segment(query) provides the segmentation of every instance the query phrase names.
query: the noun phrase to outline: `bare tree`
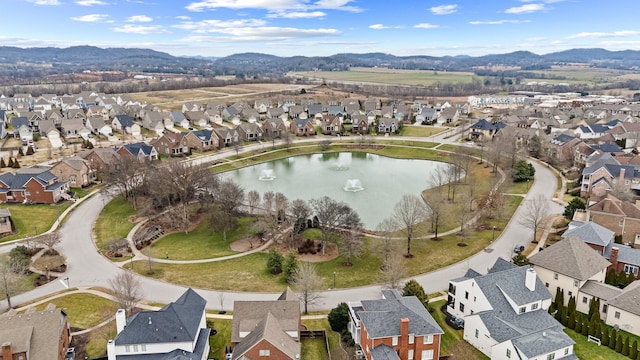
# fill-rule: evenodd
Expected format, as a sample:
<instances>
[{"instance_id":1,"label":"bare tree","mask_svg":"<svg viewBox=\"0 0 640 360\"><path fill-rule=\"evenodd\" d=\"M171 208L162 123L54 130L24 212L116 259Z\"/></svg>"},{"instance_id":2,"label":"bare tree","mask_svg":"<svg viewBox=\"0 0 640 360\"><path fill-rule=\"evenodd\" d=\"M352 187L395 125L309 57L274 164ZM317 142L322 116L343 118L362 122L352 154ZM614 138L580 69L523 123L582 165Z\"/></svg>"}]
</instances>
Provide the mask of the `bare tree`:
<instances>
[{"instance_id":1,"label":"bare tree","mask_svg":"<svg viewBox=\"0 0 640 360\"><path fill-rule=\"evenodd\" d=\"M304 308L304 313L307 314L309 305L312 305L318 303L321 297L321 293L319 291L322 286L322 280L317 273L315 265L308 262L301 262L294 273L292 279L295 288L299 293L299 299L303 302Z\"/></svg>"},{"instance_id":2,"label":"bare tree","mask_svg":"<svg viewBox=\"0 0 640 360\"><path fill-rule=\"evenodd\" d=\"M260 194L256 190L252 190L247 193L247 200L249 208L250 214L253 214L254 209L260 204Z\"/></svg>"},{"instance_id":3,"label":"bare tree","mask_svg":"<svg viewBox=\"0 0 640 360\"><path fill-rule=\"evenodd\" d=\"M343 265L347 265L348 266L352 265L351 260L360 256L362 252L363 244L363 236L360 228L350 228L342 237L340 244L341 249L341 253L344 257L346 261Z\"/></svg>"},{"instance_id":4,"label":"bare tree","mask_svg":"<svg viewBox=\"0 0 640 360\"><path fill-rule=\"evenodd\" d=\"M131 205L135 210L137 206L137 198L140 193L146 178L146 173L150 166L149 163L140 161L136 158L125 156L121 156L114 159L114 162L108 166L105 175L105 180L116 188Z\"/></svg>"},{"instance_id":5,"label":"bare tree","mask_svg":"<svg viewBox=\"0 0 640 360\"><path fill-rule=\"evenodd\" d=\"M398 230L398 225L396 221L392 218L385 218L382 222L378 224L377 228L378 233L382 236L381 241L377 247L376 246L375 252L382 258L383 262L382 270L386 270L389 264L391 258L393 254L397 253L399 245L397 241L393 236Z\"/></svg>"},{"instance_id":6,"label":"bare tree","mask_svg":"<svg viewBox=\"0 0 640 360\"><path fill-rule=\"evenodd\" d=\"M306 222L310 215L312 210L311 209L306 201L301 199L297 199L292 201L291 205L290 210L296 221L296 225L301 226L305 225L299 223Z\"/></svg>"},{"instance_id":7,"label":"bare tree","mask_svg":"<svg viewBox=\"0 0 640 360\"><path fill-rule=\"evenodd\" d=\"M21 262L12 262L8 256L4 258L0 259L0 285L7 301L8 307L12 309L11 296L25 289L25 273L28 268L28 265Z\"/></svg>"},{"instance_id":8,"label":"bare tree","mask_svg":"<svg viewBox=\"0 0 640 360\"><path fill-rule=\"evenodd\" d=\"M388 263L383 273L383 279L387 286L392 289L400 289L402 280L405 276L405 268L402 255L400 254L394 253L390 258Z\"/></svg>"},{"instance_id":9,"label":"bare tree","mask_svg":"<svg viewBox=\"0 0 640 360\"><path fill-rule=\"evenodd\" d=\"M454 213L460 227L460 235L464 234L464 229L467 222L473 217L472 209L469 204L471 202L468 194L463 192L459 196L457 201L454 207Z\"/></svg>"},{"instance_id":10,"label":"bare tree","mask_svg":"<svg viewBox=\"0 0 640 360\"><path fill-rule=\"evenodd\" d=\"M272 215L272 214L274 210L275 202L275 193L271 191L268 191L263 194L262 201L262 206L268 214Z\"/></svg>"},{"instance_id":11,"label":"bare tree","mask_svg":"<svg viewBox=\"0 0 640 360\"><path fill-rule=\"evenodd\" d=\"M131 271L121 270L116 274L114 278L108 280L110 288L119 307L124 309L129 315L131 311L142 298L143 295L141 282L137 279L136 275Z\"/></svg>"},{"instance_id":12,"label":"bare tree","mask_svg":"<svg viewBox=\"0 0 640 360\"><path fill-rule=\"evenodd\" d=\"M242 203L245 197L244 189L239 185L229 179L224 179L226 180L221 181L215 194L214 195L215 200L219 205L222 211L226 212L227 214L232 215L236 214L239 207Z\"/></svg>"},{"instance_id":13,"label":"bare tree","mask_svg":"<svg viewBox=\"0 0 640 360\"><path fill-rule=\"evenodd\" d=\"M628 186L625 186L624 181L620 180L619 178L615 178L612 182L611 189L611 194L617 198L622 201L631 201L634 197L633 193Z\"/></svg>"},{"instance_id":14,"label":"bare tree","mask_svg":"<svg viewBox=\"0 0 640 360\"><path fill-rule=\"evenodd\" d=\"M336 201L326 196L320 198L311 200L310 205L313 210L318 221L322 236L322 255L325 255L326 251L326 243L329 239L329 235L334 231L352 227L353 226L359 226L361 223L359 215L346 203Z\"/></svg>"},{"instance_id":15,"label":"bare tree","mask_svg":"<svg viewBox=\"0 0 640 360\"><path fill-rule=\"evenodd\" d=\"M62 238L59 232L51 232L37 237L37 238L33 240L40 246L44 246L47 251L53 250L53 247L61 242Z\"/></svg>"},{"instance_id":16,"label":"bare tree","mask_svg":"<svg viewBox=\"0 0 640 360\"><path fill-rule=\"evenodd\" d=\"M274 199L275 213L276 220L280 219L284 219L286 216L286 212L289 207L289 201L287 197L283 193L279 192L277 192Z\"/></svg>"},{"instance_id":17,"label":"bare tree","mask_svg":"<svg viewBox=\"0 0 640 360\"><path fill-rule=\"evenodd\" d=\"M406 257L412 257L411 251L411 241L420 224L427 220L428 216L428 208L424 201L419 197L414 195L404 194L401 199L394 207L394 211L393 216L396 222L401 225L402 229L406 236L407 242L407 250Z\"/></svg>"},{"instance_id":18,"label":"bare tree","mask_svg":"<svg viewBox=\"0 0 640 360\"><path fill-rule=\"evenodd\" d=\"M526 204L525 203L523 214L522 212L522 217L519 221L521 225L525 226L533 231L533 241L537 241L537 232L542 222L548 213L548 201L541 193L529 200L525 200Z\"/></svg>"},{"instance_id":19,"label":"bare tree","mask_svg":"<svg viewBox=\"0 0 640 360\"><path fill-rule=\"evenodd\" d=\"M210 213L209 218L209 227L212 231L220 233L220 231L223 235L223 241L226 242L227 238L226 236L228 231L234 228L237 224L237 220L234 214L229 213L220 209L216 208Z\"/></svg>"}]
</instances>

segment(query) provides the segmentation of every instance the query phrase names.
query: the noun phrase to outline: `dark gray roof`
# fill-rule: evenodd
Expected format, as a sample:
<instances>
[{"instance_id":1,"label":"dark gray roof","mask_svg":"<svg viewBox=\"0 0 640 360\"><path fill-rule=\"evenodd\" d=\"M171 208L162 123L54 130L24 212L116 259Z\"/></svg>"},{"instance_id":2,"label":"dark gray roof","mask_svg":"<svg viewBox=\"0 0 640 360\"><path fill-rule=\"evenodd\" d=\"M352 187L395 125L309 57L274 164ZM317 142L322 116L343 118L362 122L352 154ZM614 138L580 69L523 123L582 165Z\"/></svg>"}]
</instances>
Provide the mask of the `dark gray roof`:
<instances>
[{"instance_id":1,"label":"dark gray roof","mask_svg":"<svg viewBox=\"0 0 640 360\"><path fill-rule=\"evenodd\" d=\"M620 294L623 291L619 288L593 280L589 280L580 288L580 292L585 293L598 298L602 300L607 301Z\"/></svg>"},{"instance_id":2,"label":"dark gray roof","mask_svg":"<svg viewBox=\"0 0 640 360\"><path fill-rule=\"evenodd\" d=\"M118 115L116 116L115 116L123 127L129 127L133 125L133 120L127 115Z\"/></svg>"},{"instance_id":3,"label":"dark gray roof","mask_svg":"<svg viewBox=\"0 0 640 360\"><path fill-rule=\"evenodd\" d=\"M187 360L200 359L204 356L204 351L209 340L210 333L210 329L200 329L195 347L193 352L189 352L184 350L178 349L172 351L168 353L160 354L156 353L150 354L122 355L116 356L116 360Z\"/></svg>"},{"instance_id":4,"label":"dark gray roof","mask_svg":"<svg viewBox=\"0 0 640 360\"><path fill-rule=\"evenodd\" d=\"M47 183L58 178L47 169L37 168L24 168L15 173L5 173L0 176L0 181L7 185L9 189L17 189L15 190L23 189L29 180L34 179L43 186L47 190L52 190L56 188L49 189ZM63 185L67 182L57 182L53 184L58 187Z\"/></svg>"},{"instance_id":5,"label":"dark gray roof","mask_svg":"<svg viewBox=\"0 0 640 360\"><path fill-rule=\"evenodd\" d=\"M570 346L576 343L567 335L563 331L563 326L559 324L551 328L539 331L535 333L528 334L512 340L514 345L519 352L530 358L549 353L555 350L562 349Z\"/></svg>"},{"instance_id":6,"label":"dark gray roof","mask_svg":"<svg viewBox=\"0 0 640 360\"><path fill-rule=\"evenodd\" d=\"M500 302L507 296L517 305L523 305L542 300L550 299L551 295L540 279L536 277L535 289L531 292L525 285L526 272L531 268L527 266L521 267L517 267L500 271L491 272L484 276L475 278L476 282L491 304L494 309L499 308L493 305L494 300L498 305L504 305Z\"/></svg>"},{"instance_id":7,"label":"dark gray roof","mask_svg":"<svg viewBox=\"0 0 640 360\"><path fill-rule=\"evenodd\" d=\"M579 238L584 242L605 247L612 242L614 236L614 232L599 225L593 222L587 222L576 227L566 231L562 236L564 238L568 238L572 236L575 236Z\"/></svg>"},{"instance_id":8,"label":"dark gray roof","mask_svg":"<svg viewBox=\"0 0 640 360\"><path fill-rule=\"evenodd\" d=\"M297 119L293 119L298 129L303 129L309 121L308 119L304 119L296 118Z\"/></svg>"},{"instance_id":9,"label":"dark gray roof","mask_svg":"<svg viewBox=\"0 0 640 360\"><path fill-rule=\"evenodd\" d=\"M609 243L606 248L605 247L604 256L606 259L610 259L612 249L614 246L618 248L618 257L617 259L618 263L630 264L631 265L640 266L640 250L632 247L621 244Z\"/></svg>"},{"instance_id":10,"label":"dark gray roof","mask_svg":"<svg viewBox=\"0 0 640 360\"><path fill-rule=\"evenodd\" d=\"M198 130L192 131L193 134L201 140L204 141L208 141L210 140L212 136L213 130L205 129L200 129L202 130Z\"/></svg>"},{"instance_id":11,"label":"dark gray roof","mask_svg":"<svg viewBox=\"0 0 640 360\"><path fill-rule=\"evenodd\" d=\"M407 296L403 297L387 297L386 299L372 300L365 300L361 301L363 309L359 314L360 319L366 328L370 338L380 338L400 335L400 319L405 318L409 318L409 333L417 335L442 334L442 330L422 304L415 296Z\"/></svg>"},{"instance_id":12,"label":"dark gray roof","mask_svg":"<svg viewBox=\"0 0 640 360\"><path fill-rule=\"evenodd\" d=\"M606 269L611 264L577 236L570 236L561 241L530 257L529 260L531 264L580 280L586 280L590 278L594 275Z\"/></svg>"},{"instance_id":13,"label":"dark gray roof","mask_svg":"<svg viewBox=\"0 0 640 360\"><path fill-rule=\"evenodd\" d=\"M21 126L29 126L29 122L27 118L28 117L15 117L11 119L11 123L14 129L15 130Z\"/></svg>"},{"instance_id":14,"label":"dark gray roof","mask_svg":"<svg viewBox=\"0 0 640 360\"><path fill-rule=\"evenodd\" d=\"M144 311L139 313L128 319L125 329L118 334L115 340L116 345L139 344L170 343L190 341L189 342L195 341L200 331L199 325L203 315L206 303L206 300L199 295L192 289L188 289L176 302L171 303L157 311Z\"/></svg>"},{"instance_id":15,"label":"dark gray roof","mask_svg":"<svg viewBox=\"0 0 640 360\"><path fill-rule=\"evenodd\" d=\"M130 153L135 156L138 156L141 152L146 156L152 155L151 154L151 150L152 152L153 147L142 142L137 142L139 143L126 144L122 146Z\"/></svg>"},{"instance_id":16,"label":"dark gray roof","mask_svg":"<svg viewBox=\"0 0 640 360\"><path fill-rule=\"evenodd\" d=\"M514 264L502 258L498 258L492 267L489 269L488 274L499 272L516 268L518 267Z\"/></svg>"},{"instance_id":17,"label":"dark gray roof","mask_svg":"<svg viewBox=\"0 0 640 360\"><path fill-rule=\"evenodd\" d=\"M394 350L394 349L389 346L385 345L380 345L370 350L371 360L398 360L400 359L398 355ZM414 358L417 358L418 354L414 354Z\"/></svg>"}]
</instances>

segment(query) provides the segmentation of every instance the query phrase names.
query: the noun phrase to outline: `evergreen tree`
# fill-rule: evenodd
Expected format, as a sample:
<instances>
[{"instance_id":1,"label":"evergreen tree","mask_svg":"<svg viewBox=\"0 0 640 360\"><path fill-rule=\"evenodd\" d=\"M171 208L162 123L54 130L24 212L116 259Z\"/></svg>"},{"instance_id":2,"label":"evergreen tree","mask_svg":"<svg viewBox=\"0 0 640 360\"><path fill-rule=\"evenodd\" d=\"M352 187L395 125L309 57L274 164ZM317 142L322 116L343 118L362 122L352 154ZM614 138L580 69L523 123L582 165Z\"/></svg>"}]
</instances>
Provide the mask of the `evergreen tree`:
<instances>
[{"instance_id":1,"label":"evergreen tree","mask_svg":"<svg viewBox=\"0 0 640 360\"><path fill-rule=\"evenodd\" d=\"M32 146L29 146L27 149L26 155L32 155L34 154L34 150Z\"/></svg>"},{"instance_id":2,"label":"evergreen tree","mask_svg":"<svg viewBox=\"0 0 640 360\"><path fill-rule=\"evenodd\" d=\"M13 168L19 169L21 167L17 159L17 157L13 163Z\"/></svg>"},{"instance_id":3,"label":"evergreen tree","mask_svg":"<svg viewBox=\"0 0 640 360\"><path fill-rule=\"evenodd\" d=\"M614 285L619 285L626 286L627 276L627 274L623 272L625 271L621 271L617 274L616 279L616 284Z\"/></svg>"},{"instance_id":4,"label":"evergreen tree","mask_svg":"<svg viewBox=\"0 0 640 360\"><path fill-rule=\"evenodd\" d=\"M5 168L6 166L6 162L5 164L4 158L0 158L0 168Z\"/></svg>"},{"instance_id":5,"label":"evergreen tree","mask_svg":"<svg viewBox=\"0 0 640 360\"><path fill-rule=\"evenodd\" d=\"M591 324L589 323L587 318L584 316L581 317L583 324L581 334L584 336L588 336L590 333Z\"/></svg>"},{"instance_id":6,"label":"evergreen tree","mask_svg":"<svg viewBox=\"0 0 640 360\"><path fill-rule=\"evenodd\" d=\"M636 360L640 360L640 352L639 350L637 357L636 355Z\"/></svg>"},{"instance_id":7,"label":"evergreen tree","mask_svg":"<svg viewBox=\"0 0 640 360\"><path fill-rule=\"evenodd\" d=\"M556 303L556 308L564 307L564 294L563 289L562 289L558 287L557 289L555 301Z\"/></svg>"},{"instance_id":8,"label":"evergreen tree","mask_svg":"<svg viewBox=\"0 0 640 360\"><path fill-rule=\"evenodd\" d=\"M18 152L18 156L24 156L24 153L22 147L20 147Z\"/></svg>"},{"instance_id":9,"label":"evergreen tree","mask_svg":"<svg viewBox=\"0 0 640 360\"><path fill-rule=\"evenodd\" d=\"M616 342L615 349L616 352L620 353L622 352L623 344L623 339L621 334L618 334L616 338Z\"/></svg>"},{"instance_id":10,"label":"evergreen tree","mask_svg":"<svg viewBox=\"0 0 640 360\"><path fill-rule=\"evenodd\" d=\"M594 318L592 317L589 321L589 335L596 336L598 335L597 331L599 331L598 327L599 323L599 319Z\"/></svg>"},{"instance_id":11,"label":"evergreen tree","mask_svg":"<svg viewBox=\"0 0 640 360\"><path fill-rule=\"evenodd\" d=\"M13 160L10 156L9 158L9 160L7 166L7 167L12 168L13 168Z\"/></svg>"},{"instance_id":12,"label":"evergreen tree","mask_svg":"<svg viewBox=\"0 0 640 360\"><path fill-rule=\"evenodd\" d=\"M567 326L568 328L575 330L576 326L576 320L575 313L573 313L568 317Z\"/></svg>"},{"instance_id":13,"label":"evergreen tree","mask_svg":"<svg viewBox=\"0 0 640 360\"><path fill-rule=\"evenodd\" d=\"M629 336L625 336L622 347L622 352L621 350L622 355L627 356L630 354L629 340Z\"/></svg>"},{"instance_id":14,"label":"evergreen tree","mask_svg":"<svg viewBox=\"0 0 640 360\"><path fill-rule=\"evenodd\" d=\"M601 340L601 345L604 346L608 346L609 344L610 334L608 326L603 329Z\"/></svg>"},{"instance_id":15,"label":"evergreen tree","mask_svg":"<svg viewBox=\"0 0 640 360\"><path fill-rule=\"evenodd\" d=\"M579 334L582 332L582 327L583 325L579 318L577 318L575 322L574 329L575 332Z\"/></svg>"},{"instance_id":16,"label":"evergreen tree","mask_svg":"<svg viewBox=\"0 0 640 360\"><path fill-rule=\"evenodd\" d=\"M634 340L631 347L629 357L632 359L636 359L638 356L638 344L637 340Z\"/></svg>"},{"instance_id":17,"label":"evergreen tree","mask_svg":"<svg viewBox=\"0 0 640 360\"><path fill-rule=\"evenodd\" d=\"M576 312L576 301L574 296L570 296L569 301L567 307L567 316L569 316L573 313Z\"/></svg>"},{"instance_id":18,"label":"evergreen tree","mask_svg":"<svg viewBox=\"0 0 640 360\"><path fill-rule=\"evenodd\" d=\"M423 287L415 280L411 278L405 285L403 289L402 296L416 296L420 302L424 305L425 309L429 309L429 303L427 295L425 292Z\"/></svg>"},{"instance_id":19,"label":"evergreen tree","mask_svg":"<svg viewBox=\"0 0 640 360\"><path fill-rule=\"evenodd\" d=\"M616 285L617 277L616 273L614 269L610 269L607 273L605 279L605 283L611 285Z\"/></svg>"},{"instance_id":20,"label":"evergreen tree","mask_svg":"<svg viewBox=\"0 0 640 360\"><path fill-rule=\"evenodd\" d=\"M614 329L613 328L610 334L609 345L608 345L610 349L615 349L616 345L617 337L617 331Z\"/></svg>"}]
</instances>

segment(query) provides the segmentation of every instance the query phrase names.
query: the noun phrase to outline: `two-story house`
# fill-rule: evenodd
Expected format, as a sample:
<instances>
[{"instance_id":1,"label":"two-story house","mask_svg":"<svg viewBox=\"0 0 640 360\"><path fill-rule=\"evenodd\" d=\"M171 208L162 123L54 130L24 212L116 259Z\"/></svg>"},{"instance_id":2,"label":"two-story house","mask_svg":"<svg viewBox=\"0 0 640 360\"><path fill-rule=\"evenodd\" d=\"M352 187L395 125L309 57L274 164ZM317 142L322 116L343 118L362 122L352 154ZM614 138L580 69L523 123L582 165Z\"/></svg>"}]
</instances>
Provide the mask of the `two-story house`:
<instances>
[{"instance_id":1,"label":"two-story house","mask_svg":"<svg viewBox=\"0 0 640 360\"><path fill-rule=\"evenodd\" d=\"M14 173L9 172L0 175L0 202L11 203L40 203L53 204L64 199L68 198L69 185L67 181L62 181L47 168L34 167L32 168L22 168Z\"/></svg>"},{"instance_id":2,"label":"two-story house","mask_svg":"<svg viewBox=\"0 0 640 360\"><path fill-rule=\"evenodd\" d=\"M65 157L51 167L50 171L60 179L67 182L70 187L85 187L91 185L95 180L96 173L91 167L91 163L79 156Z\"/></svg>"},{"instance_id":3,"label":"two-story house","mask_svg":"<svg viewBox=\"0 0 640 360\"><path fill-rule=\"evenodd\" d=\"M440 355L440 342L443 331L416 296L403 296L396 290L382 290L382 299L372 300L365 300L349 303L349 312L350 318L349 329L355 342L360 345L367 360L391 360L395 359L402 360L414 359L419 360L429 360L438 359Z\"/></svg>"},{"instance_id":4,"label":"two-story house","mask_svg":"<svg viewBox=\"0 0 640 360\"><path fill-rule=\"evenodd\" d=\"M532 267L519 267L499 257L485 276L471 269L463 277L450 280L449 285L447 311L450 315L464 319L464 339L492 359L554 359L559 360L578 359L573 351L574 341L562 331L564 327L547 312L552 300L551 295Z\"/></svg>"}]
</instances>

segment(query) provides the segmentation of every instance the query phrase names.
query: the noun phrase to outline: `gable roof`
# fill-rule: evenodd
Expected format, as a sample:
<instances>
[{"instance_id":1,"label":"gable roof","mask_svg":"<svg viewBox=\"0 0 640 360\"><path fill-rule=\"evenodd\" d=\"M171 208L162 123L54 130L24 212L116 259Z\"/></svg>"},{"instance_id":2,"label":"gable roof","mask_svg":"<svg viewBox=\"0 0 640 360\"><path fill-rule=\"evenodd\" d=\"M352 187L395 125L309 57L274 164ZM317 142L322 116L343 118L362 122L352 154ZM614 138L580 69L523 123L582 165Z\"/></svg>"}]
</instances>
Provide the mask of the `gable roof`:
<instances>
[{"instance_id":1,"label":"gable roof","mask_svg":"<svg viewBox=\"0 0 640 360\"><path fill-rule=\"evenodd\" d=\"M117 115L113 118L116 118L119 122L123 128L130 127L133 125L133 120L127 115Z\"/></svg>"},{"instance_id":2,"label":"gable roof","mask_svg":"<svg viewBox=\"0 0 640 360\"><path fill-rule=\"evenodd\" d=\"M248 333L254 330L259 323L263 320L267 313L269 313L276 318L279 323L281 328L286 331L293 331L298 332L300 309L300 303L298 299L290 300L258 301L234 301L234 315L232 325L232 333L231 342L238 343L242 340L240 333Z\"/></svg>"},{"instance_id":3,"label":"gable roof","mask_svg":"<svg viewBox=\"0 0 640 360\"><path fill-rule=\"evenodd\" d=\"M632 218L640 219L640 208L634 203L626 201L622 201L610 193L607 193L605 197L601 200L593 205L589 206L588 210L591 211L603 212L608 214L623 215Z\"/></svg>"},{"instance_id":4,"label":"gable roof","mask_svg":"<svg viewBox=\"0 0 640 360\"><path fill-rule=\"evenodd\" d=\"M196 293L193 289L189 288L174 302L169 304L157 311L144 311L137 314L128 319L126 327L117 335L115 341L116 345L139 344L171 343L180 342L194 342L200 333L200 322L203 316L206 304L206 300Z\"/></svg>"},{"instance_id":5,"label":"gable roof","mask_svg":"<svg viewBox=\"0 0 640 360\"><path fill-rule=\"evenodd\" d=\"M604 270L611 264L588 245L576 236L570 236L563 240L530 257L529 261L533 264L558 273L583 281Z\"/></svg>"},{"instance_id":6,"label":"gable roof","mask_svg":"<svg viewBox=\"0 0 640 360\"><path fill-rule=\"evenodd\" d=\"M10 312L0 316L0 338L3 342L10 341L13 347L13 352L15 353L23 351L28 353L30 360L46 360L58 358L59 346L59 341L64 330L68 325L66 321L66 313L61 309L49 309L42 311L29 311L24 314L15 314Z\"/></svg>"},{"instance_id":7,"label":"gable roof","mask_svg":"<svg viewBox=\"0 0 640 360\"><path fill-rule=\"evenodd\" d=\"M593 222L587 222L573 228L570 226L568 230L561 236L564 238L575 236L587 243L588 243L605 247L610 243L614 236L614 232L599 225ZM572 222L575 226L579 222Z\"/></svg>"},{"instance_id":8,"label":"gable roof","mask_svg":"<svg viewBox=\"0 0 640 360\"><path fill-rule=\"evenodd\" d=\"M124 148L131 154L134 156L138 156L141 152L146 156L150 156L152 152L153 148L153 147L142 142L137 142L139 143L126 144L122 146Z\"/></svg>"},{"instance_id":9,"label":"gable roof","mask_svg":"<svg viewBox=\"0 0 640 360\"><path fill-rule=\"evenodd\" d=\"M622 292L617 296L610 300L607 305L612 306L631 313L636 315L640 315L640 281L636 280L622 290Z\"/></svg>"},{"instance_id":10,"label":"gable roof","mask_svg":"<svg viewBox=\"0 0 640 360\"><path fill-rule=\"evenodd\" d=\"M30 180L33 179L39 183L45 190L51 190L67 182L57 182L52 185L48 185L49 182L57 179L57 177L50 172L48 168L46 169L34 167L32 168L23 168L15 173L11 173L11 172L0 175L0 181L8 186L8 189L14 189L19 190L23 189Z\"/></svg>"},{"instance_id":11,"label":"gable roof","mask_svg":"<svg viewBox=\"0 0 640 360\"><path fill-rule=\"evenodd\" d=\"M387 345L380 345L370 350L370 353L372 360L400 360L400 358L393 348ZM415 353L414 358L418 356Z\"/></svg>"},{"instance_id":12,"label":"gable roof","mask_svg":"<svg viewBox=\"0 0 640 360\"><path fill-rule=\"evenodd\" d=\"M245 338L234 347L233 352L232 359L243 359L244 354L263 340L268 342L284 353L291 359L298 359L300 354L300 343L291 338L282 327L279 321L270 311L265 316Z\"/></svg>"}]
</instances>

